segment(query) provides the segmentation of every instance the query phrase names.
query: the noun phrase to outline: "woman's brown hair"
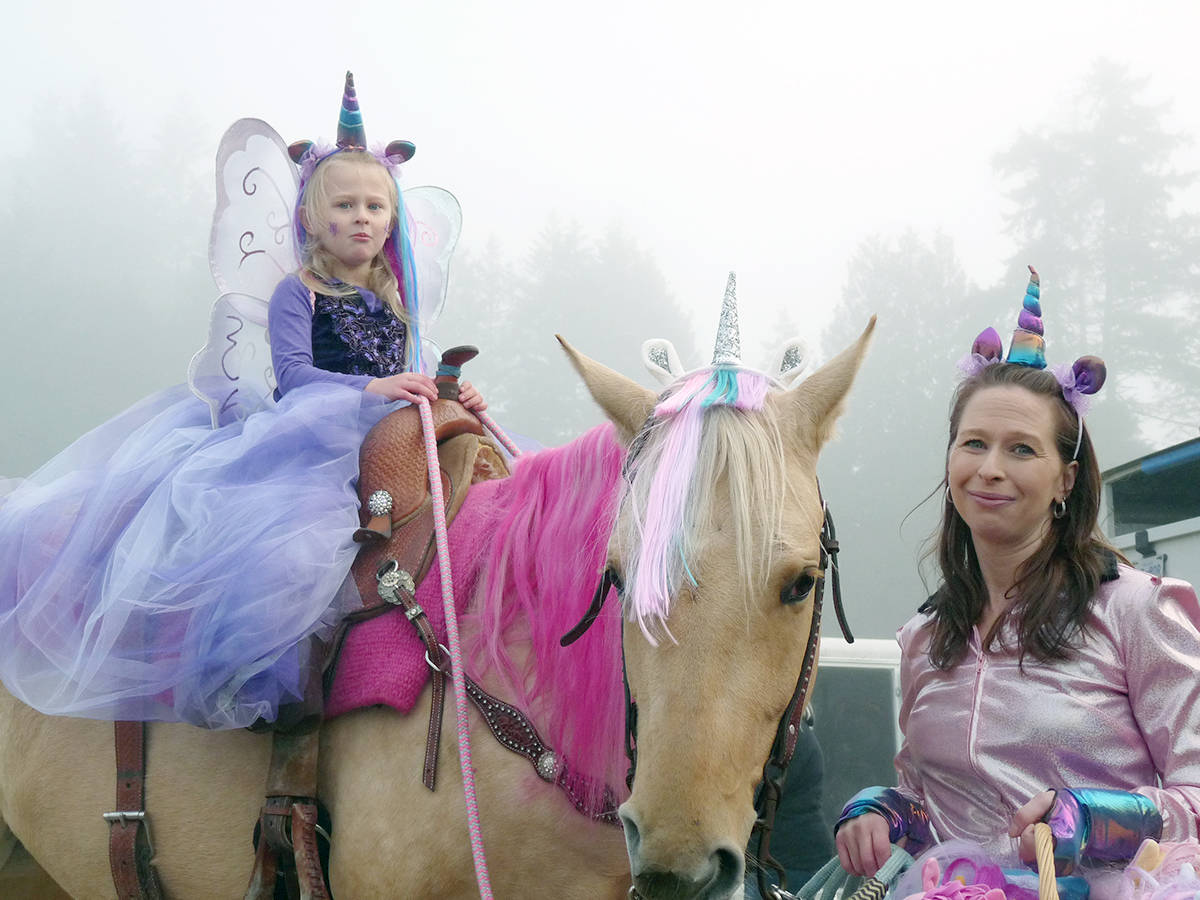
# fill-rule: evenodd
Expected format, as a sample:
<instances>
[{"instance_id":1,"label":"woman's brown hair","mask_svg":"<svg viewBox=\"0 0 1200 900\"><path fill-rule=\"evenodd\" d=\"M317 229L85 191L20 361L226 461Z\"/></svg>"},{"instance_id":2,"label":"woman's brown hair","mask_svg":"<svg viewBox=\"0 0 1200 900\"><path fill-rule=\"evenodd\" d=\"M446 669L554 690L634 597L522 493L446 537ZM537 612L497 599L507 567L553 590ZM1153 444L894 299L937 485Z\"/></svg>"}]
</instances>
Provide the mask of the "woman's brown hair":
<instances>
[{"instance_id":1,"label":"woman's brown hair","mask_svg":"<svg viewBox=\"0 0 1200 900\"><path fill-rule=\"evenodd\" d=\"M947 458L955 442L965 407L978 391L989 387L1014 386L1051 399L1056 413L1056 446L1064 466L1071 462L1079 438L1078 469L1062 518L1052 518L1044 541L1019 568L1009 594L1016 599L1008 614L999 618L982 640L985 649L995 645L1008 621L1015 625L1021 661L1028 653L1041 662L1068 658L1086 622L1090 601L1113 564L1113 551L1098 530L1101 479L1089 432L1063 397L1059 382L1051 372L1005 362L987 366L961 384L952 399ZM982 617L988 598L969 527L950 501L943 504L942 522L926 556L937 556L943 583L921 609L933 615L929 656L933 666L945 669L954 666L964 655L973 628ZM944 475L943 486L948 492L948 481Z\"/></svg>"}]
</instances>

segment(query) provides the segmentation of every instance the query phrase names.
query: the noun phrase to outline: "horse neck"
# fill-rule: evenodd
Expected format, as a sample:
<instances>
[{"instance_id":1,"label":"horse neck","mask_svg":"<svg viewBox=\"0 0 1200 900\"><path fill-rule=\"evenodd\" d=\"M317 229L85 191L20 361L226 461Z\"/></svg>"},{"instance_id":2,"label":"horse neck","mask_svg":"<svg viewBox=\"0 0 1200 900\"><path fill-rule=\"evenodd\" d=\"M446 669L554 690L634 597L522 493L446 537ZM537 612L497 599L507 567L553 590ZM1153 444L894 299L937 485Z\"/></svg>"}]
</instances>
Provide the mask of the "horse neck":
<instances>
[{"instance_id":1,"label":"horse neck","mask_svg":"<svg viewBox=\"0 0 1200 900\"><path fill-rule=\"evenodd\" d=\"M481 555L475 601L462 623L469 634L468 655L477 673L490 673L512 700L525 708L554 748L566 755L573 769L619 787L624 774L623 738L624 702L620 665L621 614L617 603L609 604L586 635L567 649L560 646L560 638L580 620L591 601L604 563L624 453L609 425L592 430L563 447L542 451L517 461L513 474L492 495L492 509L486 513L492 529Z\"/></svg>"}]
</instances>

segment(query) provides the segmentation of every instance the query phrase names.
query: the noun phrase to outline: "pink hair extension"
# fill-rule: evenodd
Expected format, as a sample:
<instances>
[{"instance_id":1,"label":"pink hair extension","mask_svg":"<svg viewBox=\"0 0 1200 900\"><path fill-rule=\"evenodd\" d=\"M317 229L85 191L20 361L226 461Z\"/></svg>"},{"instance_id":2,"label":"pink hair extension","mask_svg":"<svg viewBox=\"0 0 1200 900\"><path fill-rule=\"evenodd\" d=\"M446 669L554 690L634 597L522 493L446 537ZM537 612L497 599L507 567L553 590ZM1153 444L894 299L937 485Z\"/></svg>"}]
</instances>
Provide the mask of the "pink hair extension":
<instances>
[{"instance_id":1,"label":"pink hair extension","mask_svg":"<svg viewBox=\"0 0 1200 900\"><path fill-rule=\"evenodd\" d=\"M771 384L767 376L744 370L708 368L683 379L654 410L660 421L649 433L656 447L653 453L653 479L642 503L631 485L630 492L634 500L631 511L641 546L628 560L628 612L652 646L657 646L656 627L674 641L665 624L671 598L684 571L689 575L686 547L695 527L694 485L705 411L712 406L726 406L745 411L761 411Z\"/></svg>"}]
</instances>

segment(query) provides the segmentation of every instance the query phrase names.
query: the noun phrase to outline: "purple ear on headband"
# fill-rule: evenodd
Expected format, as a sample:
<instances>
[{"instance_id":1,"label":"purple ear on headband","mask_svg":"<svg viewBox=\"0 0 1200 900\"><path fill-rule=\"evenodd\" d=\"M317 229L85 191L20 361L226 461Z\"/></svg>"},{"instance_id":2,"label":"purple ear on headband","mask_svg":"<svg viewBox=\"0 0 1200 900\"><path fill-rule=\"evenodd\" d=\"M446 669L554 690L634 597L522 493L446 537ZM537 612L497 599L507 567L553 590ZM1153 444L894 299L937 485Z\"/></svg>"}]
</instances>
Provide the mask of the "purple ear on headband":
<instances>
[{"instance_id":1,"label":"purple ear on headband","mask_svg":"<svg viewBox=\"0 0 1200 900\"><path fill-rule=\"evenodd\" d=\"M1074 387L1077 392L1084 394L1094 394L1102 387L1106 379L1106 367L1103 361L1098 356L1082 356L1071 366L1075 377Z\"/></svg>"},{"instance_id":2,"label":"purple ear on headband","mask_svg":"<svg viewBox=\"0 0 1200 900\"><path fill-rule=\"evenodd\" d=\"M972 354L977 354L988 360L999 361L1003 356L1003 351L1001 339L997 331L993 327L988 327L976 338L972 348Z\"/></svg>"},{"instance_id":3,"label":"purple ear on headband","mask_svg":"<svg viewBox=\"0 0 1200 900\"><path fill-rule=\"evenodd\" d=\"M299 165L304 155L314 146L314 142L310 140L302 140L291 143L288 148L288 153L293 162Z\"/></svg>"}]
</instances>

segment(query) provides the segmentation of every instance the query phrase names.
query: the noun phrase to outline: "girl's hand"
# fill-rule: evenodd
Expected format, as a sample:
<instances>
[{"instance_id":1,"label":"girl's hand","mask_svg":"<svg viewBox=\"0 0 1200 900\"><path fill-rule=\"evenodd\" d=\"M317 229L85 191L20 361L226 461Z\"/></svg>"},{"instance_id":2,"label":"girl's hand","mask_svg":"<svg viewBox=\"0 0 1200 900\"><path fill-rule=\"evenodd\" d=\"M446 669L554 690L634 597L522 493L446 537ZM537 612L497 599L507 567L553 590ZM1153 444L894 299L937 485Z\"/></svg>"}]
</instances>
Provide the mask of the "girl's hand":
<instances>
[{"instance_id":1,"label":"girl's hand","mask_svg":"<svg viewBox=\"0 0 1200 900\"><path fill-rule=\"evenodd\" d=\"M888 821L881 815L873 812L867 812L845 822L838 830L835 837L838 858L843 868L852 875L863 877L874 875L890 858L891 852Z\"/></svg>"},{"instance_id":2,"label":"girl's hand","mask_svg":"<svg viewBox=\"0 0 1200 900\"><path fill-rule=\"evenodd\" d=\"M468 409L481 412L487 410L487 405L482 396L476 388L467 381L461 381L459 388L459 402Z\"/></svg>"},{"instance_id":3,"label":"girl's hand","mask_svg":"<svg viewBox=\"0 0 1200 900\"><path fill-rule=\"evenodd\" d=\"M419 373L402 373L382 378L375 378L366 385L365 390L382 396L389 400L405 400L415 404L419 396L423 396L432 402L438 398L437 390L433 379L427 375Z\"/></svg>"},{"instance_id":4,"label":"girl's hand","mask_svg":"<svg viewBox=\"0 0 1200 900\"><path fill-rule=\"evenodd\" d=\"M1009 837L1019 838L1019 855L1022 862L1027 864L1034 863L1036 859L1034 836L1034 825L1043 819L1052 807L1056 794L1054 790L1048 790L1036 795L1014 814L1009 831Z\"/></svg>"}]
</instances>

